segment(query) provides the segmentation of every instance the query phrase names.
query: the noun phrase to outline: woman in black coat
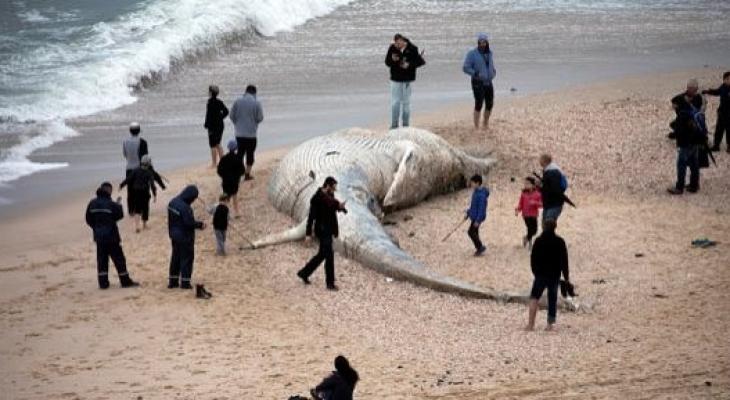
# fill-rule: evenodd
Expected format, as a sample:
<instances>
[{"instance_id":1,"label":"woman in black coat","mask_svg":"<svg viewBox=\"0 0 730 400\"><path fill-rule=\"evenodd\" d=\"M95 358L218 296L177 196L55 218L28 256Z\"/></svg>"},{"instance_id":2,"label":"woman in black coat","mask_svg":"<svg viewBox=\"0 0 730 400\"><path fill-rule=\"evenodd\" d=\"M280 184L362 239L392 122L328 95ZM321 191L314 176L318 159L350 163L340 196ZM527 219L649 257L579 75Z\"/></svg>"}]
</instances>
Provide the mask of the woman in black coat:
<instances>
[{"instance_id":1,"label":"woman in black coat","mask_svg":"<svg viewBox=\"0 0 730 400\"><path fill-rule=\"evenodd\" d=\"M224 103L218 99L219 89L216 85L209 86L209 93L210 97L208 101L204 126L208 131L209 146L211 151L212 164L212 168L216 167L218 162L223 156L224 152L220 144L222 138L224 127L224 120L229 112Z\"/></svg>"},{"instance_id":2,"label":"woman in black coat","mask_svg":"<svg viewBox=\"0 0 730 400\"><path fill-rule=\"evenodd\" d=\"M359 379L358 373L350 366L349 362L345 357L340 355L335 358L335 371L321 382L316 388L312 389L311 394L314 399L323 400L352 400L355 387Z\"/></svg>"}]
</instances>

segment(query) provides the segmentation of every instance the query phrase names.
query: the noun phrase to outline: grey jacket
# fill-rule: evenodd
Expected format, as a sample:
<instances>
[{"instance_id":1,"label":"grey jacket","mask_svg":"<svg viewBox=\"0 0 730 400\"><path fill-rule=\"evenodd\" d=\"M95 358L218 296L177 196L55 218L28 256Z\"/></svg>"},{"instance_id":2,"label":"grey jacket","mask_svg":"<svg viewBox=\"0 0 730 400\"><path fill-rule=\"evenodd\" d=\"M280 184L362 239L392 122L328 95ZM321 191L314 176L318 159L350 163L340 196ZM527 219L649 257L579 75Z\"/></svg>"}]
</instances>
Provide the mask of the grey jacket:
<instances>
[{"instance_id":1,"label":"grey jacket","mask_svg":"<svg viewBox=\"0 0 730 400\"><path fill-rule=\"evenodd\" d=\"M123 145L123 154L127 162L126 169L130 170L138 168L140 165L140 158L139 154L140 146L140 136L131 136L124 140Z\"/></svg>"},{"instance_id":2,"label":"grey jacket","mask_svg":"<svg viewBox=\"0 0 730 400\"><path fill-rule=\"evenodd\" d=\"M236 137L251 138L256 138L258 124L263 121L263 113L261 105L253 94L246 93L235 101L230 111L230 118L234 125Z\"/></svg>"}]
</instances>

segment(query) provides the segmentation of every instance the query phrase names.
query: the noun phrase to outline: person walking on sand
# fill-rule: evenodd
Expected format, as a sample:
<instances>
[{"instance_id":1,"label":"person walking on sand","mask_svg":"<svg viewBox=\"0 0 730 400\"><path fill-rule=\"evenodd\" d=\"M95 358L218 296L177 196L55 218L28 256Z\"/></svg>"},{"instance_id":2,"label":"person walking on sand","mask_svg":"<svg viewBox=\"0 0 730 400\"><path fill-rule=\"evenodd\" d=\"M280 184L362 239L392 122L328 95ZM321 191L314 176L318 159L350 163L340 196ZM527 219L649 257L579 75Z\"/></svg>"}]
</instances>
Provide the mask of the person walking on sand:
<instances>
[{"instance_id":1,"label":"person walking on sand","mask_svg":"<svg viewBox=\"0 0 730 400\"><path fill-rule=\"evenodd\" d=\"M149 155L144 155L141 160L140 166L132 171L127 178L120 183L119 188L120 190L127 186L128 206L129 214L134 218L135 232L140 233L139 221L141 216L142 225L142 229L146 229L149 218L149 203L151 196L156 203L156 197L155 174L151 168L151 159Z\"/></svg>"},{"instance_id":2,"label":"person walking on sand","mask_svg":"<svg viewBox=\"0 0 730 400\"><path fill-rule=\"evenodd\" d=\"M412 83L416 78L416 69L424 65L423 53L405 37L400 34L395 34L393 43L389 47L385 59L386 66L390 68L391 106L391 124L390 129L394 129L398 128L401 117L403 128L409 126L410 120L410 101L412 89Z\"/></svg>"},{"instance_id":3,"label":"person walking on sand","mask_svg":"<svg viewBox=\"0 0 730 400\"><path fill-rule=\"evenodd\" d=\"M313 231L319 241L319 252L296 274L306 285L310 284L309 278L322 262L325 262L326 285L329 290L337 291L338 289L335 283L335 271L333 247L333 238L337 238L339 234L337 212L347 213L344 202L340 202L333 197L337 189L337 181L332 177L327 177L323 185L313 196L310 201L310 209L306 227L306 242L310 242Z\"/></svg>"},{"instance_id":4,"label":"person walking on sand","mask_svg":"<svg viewBox=\"0 0 730 400\"><path fill-rule=\"evenodd\" d=\"M245 180L253 180L252 169L254 162L254 154L257 144L257 133L258 125L263 121L264 117L262 107L257 98L257 88L253 85L248 85L245 90L245 94L236 100L231 108L230 119L234 123L238 152L242 158L245 153L246 172L245 170Z\"/></svg>"},{"instance_id":5,"label":"person walking on sand","mask_svg":"<svg viewBox=\"0 0 730 400\"><path fill-rule=\"evenodd\" d=\"M465 219L470 219L470 225L467 232L469 237L472 241L475 248L474 256L481 256L487 249L480 239L479 234L479 229L481 225L485 220L487 216L487 212L488 198L490 193L487 188L482 186L482 176L477 174L471 177L468 185L474 189L472 195L470 207L466 211Z\"/></svg>"},{"instance_id":6,"label":"person walking on sand","mask_svg":"<svg viewBox=\"0 0 730 400\"><path fill-rule=\"evenodd\" d=\"M567 189L567 179L556 163L553 162L551 154L542 154L539 158L539 162L543 170L543 175L540 184L540 191L543 207L543 222L549 219L557 221L562 212L563 206L565 202L565 196L564 194Z\"/></svg>"},{"instance_id":7,"label":"person walking on sand","mask_svg":"<svg viewBox=\"0 0 730 400\"><path fill-rule=\"evenodd\" d=\"M132 122L129 127L130 137L124 140L122 148L123 148L123 155L127 163L125 177L128 177L132 172L134 170L139 167L141 158L148 153L148 146L146 141L139 136L141 131L140 125L136 122Z\"/></svg>"},{"instance_id":8,"label":"person walking on sand","mask_svg":"<svg viewBox=\"0 0 730 400\"><path fill-rule=\"evenodd\" d=\"M193 271L194 257L195 229L201 230L205 228L205 223L196 220L191 205L198 197L198 188L194 185L187 185L179 195L171 200L168 205L168 229L172 247L172 252L169 270L169 281L168 288L192 289L191 278Z\"/></svg>"},{"instance_id":9,"label":"person walking on sand","mask_svg":"<svg viewBox=\"0 0 730 400\"><path fill-rule=\"evenodd\" d=\"M532 248L532 238L536 235L538 226L537 218L539 214L539 210L542 206L542 197L540 193L536 188L536 180L532 177L527 177L517 206L515 209L515 216L518 216L521 211L527 230L527 232L522 241L523 247Z\"/></svg>"},{"instance_id":10,"label":"person walking on sand","mask_svg":"<svg viewBox=\"0 0 730 400\"><path fill-rule=\"evenodd\" d=\"M356 384L359 380L359 376L355 369L351 367L348 360L344 356L340 355L336 357L334 362L335 368L331 375L326 378L310 392L314 400L352 400Z\"/></svg>"},{"instance_id":11,"label":"person walking on sand","mask_svg":"<svg viewBox=\"0 0 730 400\"><path fill-rule=\"evenodd\" d=\"M705 90L701 93L720 97L720 103L717 112L717 117L714 138L714 142L711 151L719 151L722 140L724 135L726 139L726 151L730 154L730 71L728 71L723 74L723 83L716 89Z\"/></svg>"},{"instance_id":12,"label":"person walking on sand","mask_svg":"<svg viewBox=\"0 0 730 400\"><path fill-rule=\"evenodd\" d=\"M493 59L493 54L490 48L488 35L485 33L479 33L477 39L477 47L469 51L465 58L463 66L463 72L471 77L471 84L475 102L475 108L473 116L473 121L475 129L479 129L480 118L482 111L482 107L484 107L482 130L488 129L489 119L493 108L494 90L492 81L496 76L496 70Z\"/></svg>"},{"instance_id":13,"label":"person walking on sand","mask_svg":"<svg viewBox=\"0 0 730 400\"><path fill-rule=\"evenodd\" d=\"M238 216L239 212L238 198L237 194L239 190L240 180L245 172L241 159L242 155L237 154L237 140L231 139L227 145L229 151L220 161L217 168L217 173L221 179L221 184L223 192L231 198L235 214Z\"/></svg>"},{"instance_id":14,"label":"person walking on sand","mask_svg":"<svg viewBox=\"0 0 730 400\"><path fill-rule=\"evenodd\" d=\"M207 103L206 113L204 127L208 132L208 140L211 153L211 168L215 168L222 157L224 153L220 144L224 129L224 119L228 116L229 112L224 103L218 98L219 90L218 86L214 85L209 85L209 99Z\"/></svg>"},{"instance_id":15,"label":"person walking on sand","mask_svg":"<svg viewBox=\"0 0 730 400\"><path fill-rule=\"evenodd\" d=\"M85 215L86 223L93 231L93 237L97 251L97 277L100 290L109 288L108 269L110 257L116 267L121 287L126 288L139 286L139 284L131 279L126 267L126 260L121 245L121 240L116 222L123 218L123 210L121 205L111 199L113 188L110 182L103 182L96 192L96 198L91 200L87 207Z\"/></svg>"},{"instance_id":16,"label":"person walking on sand","mask_svg":"<svg viewBox=\"0 0 730 400\"><path fill-rule=\"evenodd\" d=\"M534 277L528 308L529 312L526 330L533 330L538 307L538 303L543 293L547 288L548 296L548 310L546 330L552 330L556 322L558 289L561 275L565 278L566 283L569 283L569 265L567 248L564 240L555 233L557 225L556 220L548 219L543 222L543 232L535 241L531 254L531 267Z\"/></svg>"},{"instance_id":17,"label":"person walking on sand","mask_svg":"<svg viewBox=\"0 0 730 400\"><path fill-rule=\"evenodd\" d=\"M213 215L213 225L216 242L216 255L225 257L226 253L225 249L226 235L229 223L229 211L228 204L230 199L229 195L225 193L219 196L219 201L214 210Z\"/></svg>"}]
</instances>

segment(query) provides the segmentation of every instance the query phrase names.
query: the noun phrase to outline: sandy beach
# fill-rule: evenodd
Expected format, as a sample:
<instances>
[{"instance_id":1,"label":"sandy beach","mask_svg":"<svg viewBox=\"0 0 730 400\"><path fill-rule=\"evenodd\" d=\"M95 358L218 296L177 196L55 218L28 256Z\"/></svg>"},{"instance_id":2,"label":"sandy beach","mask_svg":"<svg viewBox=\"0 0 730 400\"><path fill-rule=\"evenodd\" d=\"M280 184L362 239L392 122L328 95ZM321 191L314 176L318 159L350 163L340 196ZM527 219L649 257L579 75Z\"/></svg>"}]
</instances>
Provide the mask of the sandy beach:
<instances>
[{"instance_id":1,"label":"sandy beach","mask_svg":"<svg viewBox=\"0 0 730 400\"><path fill-rule=\"evenodd\" d=\"M96 288L94 246L82 215L93 188L66 199L4 220L0 230L0 397L11 399L283 399L306 392L331 370L333 357L346 354L362 378L354 394L361 399L726 399L730 395L729 286L730 188L730 153L716 152L718 167L702 170L701 192L671 198L665 190L675 182L675 143L666 138L672 113L668 98L681 91L688 77L697 77L702 87L717 86L722 69L708 68L632 77L496 102L490 132L473 131L469 104L414 117L416 125L430 130L470 152L492 155L499 163L486 180L491 191L488 220L480 232L489 249L484 257L474 258L466 232L459 232L443 243L439 240L458 222L471 194L466 190L435 198L388 216L400 245L437 271L483 286L526 292L532 284L528 253L520 244L525 225L513 214L524 176L537 169L537 154L548 151L571 179L570 196L579 206L565 210L557 228L568 244L572 276L581 302L591 306L591 312L558 314L558 332L543 332L545 313L538 314L538 331L525 333L526 307L442 294L387 278L336 255L339 293L325 291L323 271L314 274L312 286L304 287L294 274L316 249L295 243L253 251L235 249L245 242L231 231L227 258L215 257L213 231L198 232L193 280L206 285L215 297L197 301L190 292L165 288L169 256L165 205L187 182L199 185L205 203L215 202L220 183L211 169L196 165L167 174L172 182L154 203L149 229L136 235L127 219L120 225L130 273L143 287L123 290L113 278L110 291ZM242 217L233 224L250 239L290 226L292 221L272 208L266 197L267 180L286 148L266 152L257 159L256 180L242 184ZM705 237L720 242L707 250L691 248L691 240ZM708 120L713 130L718 99L709 97ZM201 202L195 203L196 215L209 220Z\"/></svg>"}]
</instances>

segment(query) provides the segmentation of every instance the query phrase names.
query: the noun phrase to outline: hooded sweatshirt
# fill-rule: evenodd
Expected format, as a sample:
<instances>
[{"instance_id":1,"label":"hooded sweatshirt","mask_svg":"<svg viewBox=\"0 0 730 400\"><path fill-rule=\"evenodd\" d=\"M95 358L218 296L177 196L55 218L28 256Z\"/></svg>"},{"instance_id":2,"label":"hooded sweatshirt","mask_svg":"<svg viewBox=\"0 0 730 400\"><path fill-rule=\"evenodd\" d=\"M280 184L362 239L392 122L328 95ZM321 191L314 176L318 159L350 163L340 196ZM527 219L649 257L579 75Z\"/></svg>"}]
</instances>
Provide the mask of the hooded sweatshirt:
<instances>
[{"instance_id":1,"label":"hooded sweatshirt","mask_svg":"<svg viewBox=\"0 0 730 400\"><path fill-rule=\"evenodd\" d=\"M472 196L470 208L466 211L469 218L472 222L481 223L486 219L487 213L487 203L489 195L490 194L488 189L481 186L474 189Z\"/></svg>"},{"instance_id":2,"label":"hooded sweatshirt","mask_svg":"<svg viewBox=\"0 0 730 400\"><path fill-rule=\"evenodd\" d=\"M545 231L535 240L531 254L531 268L534 276L537 278L547 279L553 281L558 281L562 273L566 281L569 281L569 265L567 248L564 240L553 231Z\"/></svg>"},{"instance_id":3,"label":"hooded sweatshirt","mask_svg":"<svg viewBox=\"0 0 730 400\"><path fill-rule=\"evenodd\" d=\"M235 132L235 137L246 138L257 138L257 128L264 118L261 104L253 94L247 93L235 101L231 109L229 117L234 124Z\"/></svg>"},{"instance_id":4,"label":"hooded sweatshirt","mask_svg":"<svg viewBox=\"0 0 730 400\"><path fill-rule=\"evenodd\" d=\"M562 206L565 202L564 197L564 192L561 186L562 172L556 163L552 162L544 168L543 173L541 189L543 208L548 209Z\"/></svg>"},{"instance_id":5,"label":"hooded sweatshirt","mask_svg":"<svg viewBox=\"0 0 730 400\"><path fill-rule=\"evenodd\" d=\"M187 185L179 195L171 200L168 205L168 224L169 236L172 241L188 243L193 243L195 239L195 229L202 229L203 223L195 220L191 204L198 196L198 190L196 186L192 185Z\"/></svg>"},{"instance_id":6,"label":"hooded sweatshirt","mask_svg":"<svg viewBox=\"0 0 730 400\"><path fill-rule=\"evenodd\" d=\"M117 243L121 241L116 222L123 218L123 210L121 205L113 201L110 194L103 189L99 188L96 192L96 198L91 200L87 207L85 218L87 225L91 227L93 231L94 241L98 243Z\"/></svg>"},{"instance_id":7,"label":"hooded sweatshirt","mask_svg":"<svg viewBox=\"0 0 730 400\"><path fill-rule=\"evenodd\" d=\"M474 80L481 80L486 85L492 85L492 81L496 76L496 69L493 60L493 54L490 49L486 53L482 53L477 46L467 53L463 66L463 72L468 75Z\"/></svg>"}]
</instances>

